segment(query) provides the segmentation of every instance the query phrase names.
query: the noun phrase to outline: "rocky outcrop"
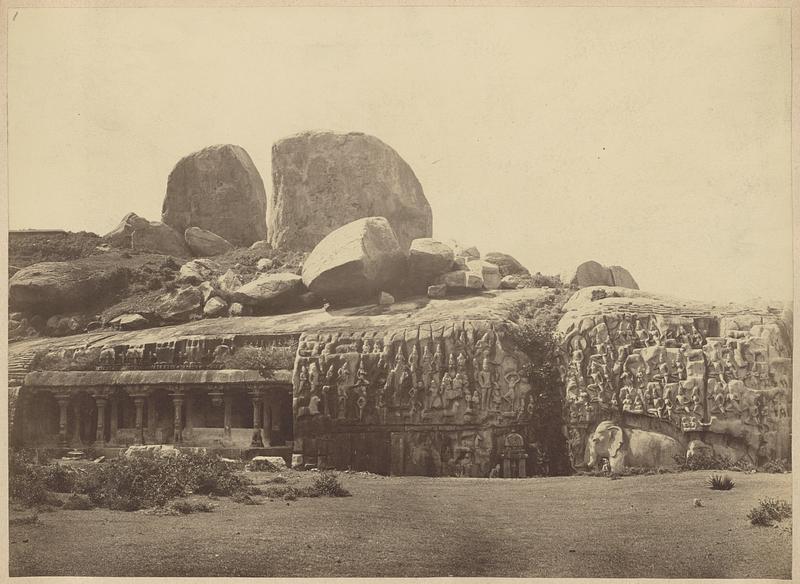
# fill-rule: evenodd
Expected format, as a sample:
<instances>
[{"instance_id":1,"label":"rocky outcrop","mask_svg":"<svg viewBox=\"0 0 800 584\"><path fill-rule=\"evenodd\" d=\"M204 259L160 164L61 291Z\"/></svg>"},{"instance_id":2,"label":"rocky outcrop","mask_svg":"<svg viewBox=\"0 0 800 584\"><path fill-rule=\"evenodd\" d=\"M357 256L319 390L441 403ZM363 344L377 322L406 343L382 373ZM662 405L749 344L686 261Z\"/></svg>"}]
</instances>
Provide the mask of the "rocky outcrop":
<instances>
[{"instance_id":1,"label":"rocky outcrop","mask_svg":"<svg viewBox=\"0 0 800 584\"><path fill-rule=\"evenodd\" d=\"M186 242L193 254L198 257L210 257L223 254L235 248L225 239L207 230L196 227L191 227L185 230L184 237Z\"/></svg>"},{"instance_id":2,"label":"rocky outcrop","mask_svg":"<svg viewBox=\"0 0 800 584\"><path fill-rule=\"evenodd\" d=\"M137 227L133 232L131 238L131 248L138 251L147 251L180 257L189 257L192 255L182 235L166 224L159 222L149 222L146 226L142 224Z\"/></svg>"},{"instance_id":3,"label":"rocky outcrop","mask_svg":"<svg viewBox=\"0 0 800 584\"><path fill-rule=\"evenodd\" d=\"M134 231L138 228L145 228L149 227L150 222L146 219L139 216L135 213L131 212L124 216L120 223L115 229L102 237L116 247L127 249L131 249L131 238Z\"/></svg>"},{"instance_id":4,"label":"rocky outcrop","mask_svg":"<svg viewBox=\"0 0 800 584\"><path fill-rule=\"evenodd\" d=\"M712 447L714 453L758 465L769 459L789 457L791 417L791 343L781 307L727 304L715 305L664 296L623 287L597 286L576 291L563 308L564 313L556 328L563 339L565 398L569 413L570 439L574 465L585 464L584 449L588 448L591 429L603 420L616 419L626 426L669 436L686 446L698 435Z\"/></svg>"},{"instance_id":5,"label":"rocky outcrop","mask_svg":"<svg viewBox=\"0 0 800 584\"><path fill-rule=\"evenodd\" d=\"M281 308L293 302L299 295L305 291L301 277L297 275L288 273L277 273L275 274L264 274L237 289L232 296L232 300L246 306L252 307L260 312Z\"/></svg>"},{"instance_id":6,"label":"rocky outcrop","mask_svg":"<svg viewBox=\"0 0 800 584\"><path fill-rule=\"evenodd\" d=\"M489 252L483 259L495 265L499 268L501 278L510 275L530 275L530 271L511 255L499 252Z\"/></svg>"},{"instance_id":7,"label":"rocky outcrop","mask_svg":"<svg viewBox=\"0 0 800 584\"><path fill-rule=\"evenodd\" d=\"M350 305L362 302L375 302L379 291L390 290L401 282L405 274L406 258L388 221L382 217L367 217L350 223L330 233L314 248L303 265L302 282L315 294L335 305Z\"/></svg>"},{"instance_id":8,"label":"rocky outcrop","mask_svg":"<svg viewBox=\"0 0 800 584\"><path fill-rule=\"evenodd\" d=\"M169 176L162 212L162 221L182 233L188 228L194 226L211 232L238 246L247 246L256 241L266 239L266 195L261 177L247 152L239 146L227 144L211 146L187 156L179 161Z\"/></svg>"},{"instance_id":9,"label":"rocky outcrop","mask_svg":"<svg viewBox=\"0 0 800 584\"><path fill-rule=\"evenodd\" d=\"M636 289L638 289L638 285L628 271L624 268L620 266L615 266L607 267L595 261L585 261L574 269L568 270L561 275L561 279L566 285L579 288L583 288L593 286L615 286Z\"/></svg>"},{"instance_id":10,"label":"rocky outcrop","mask_svg":"<svg viewBox=\"0 0 800 584\"><path fill-rule=\"evenodd\" d=\"M310 250L331 232L359 218L374 216L385 217L394 230L401 247L406 251L413 239L432 236L432 213L422 188L412 169L394 150L377 138L360 133L339 134L328 132L308 132L278 141L272 148L273 190L269 203L269 230L272 247Z\"/></svg>"}]
</instances>

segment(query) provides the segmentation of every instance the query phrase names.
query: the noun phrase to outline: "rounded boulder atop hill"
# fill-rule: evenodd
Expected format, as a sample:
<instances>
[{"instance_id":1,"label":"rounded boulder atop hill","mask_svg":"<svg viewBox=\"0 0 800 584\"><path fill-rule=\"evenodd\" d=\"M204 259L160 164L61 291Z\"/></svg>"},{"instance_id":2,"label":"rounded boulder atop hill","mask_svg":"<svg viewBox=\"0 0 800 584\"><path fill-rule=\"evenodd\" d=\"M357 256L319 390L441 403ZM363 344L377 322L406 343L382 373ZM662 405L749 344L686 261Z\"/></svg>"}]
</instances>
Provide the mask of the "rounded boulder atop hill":
<instances>
[{"instance_id":1,"label":"rounded boulder atop hill","mask_svg":"<svg viewBox=\"0 0 800 584\"><path fill-rule=\"evenodd\" d=\"M306 132L277 142L272 148L273 190L269 203L269 222L270 240L274 248L310 250L332 231L357 219L374 216L386 217L402 249L407 251L413 239L432 236L432 212L419 181L410 166L390 147L375 137L359 133Z\"/></svg>"},{"instance_id":2,"label":"rounded boulder atop hill","mask_svg":"<svg viewBox=\"0 0 800 584\"><path fill-rule=\"evenodd\" d=\"M382 217L367 217L350 223L330 233L310 253L302 268L302 281L313 293L335 305L353 305L363 302L374 302L380 291L390 290L401 282L406 273L406 257L388 221Z\"/></svg>"},{"instance_id":3,"label":"rounded boulder atop hill","mask_svg":"<svg viewBox=\"0 0 800 584\"><path fill-rule=\"evenodd\" d=\"M256 241L266 239L266 195L262 179L248 153L239 146L227 144L211 146L180 159L169 176L162 211L162 221L183 234L187 228L194 226L212 232L236 246L246 246Z\"/></svg>"}]
</instances>

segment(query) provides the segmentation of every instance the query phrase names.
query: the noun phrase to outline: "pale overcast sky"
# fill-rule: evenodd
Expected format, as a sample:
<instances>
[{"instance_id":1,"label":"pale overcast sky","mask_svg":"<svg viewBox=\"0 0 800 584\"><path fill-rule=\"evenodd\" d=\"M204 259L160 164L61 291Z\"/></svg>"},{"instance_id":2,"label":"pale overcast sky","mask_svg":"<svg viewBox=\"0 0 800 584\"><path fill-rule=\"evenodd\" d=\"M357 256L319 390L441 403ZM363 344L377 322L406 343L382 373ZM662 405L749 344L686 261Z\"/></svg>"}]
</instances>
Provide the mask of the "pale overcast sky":
<instances>
[{"instance_id":1,"label":"pale overcast sky","mask_svg":"<svg viewBox=\"0 0 800 584\"><path fill-rule=\"evenodd\" d=\"M9 25L10 228L60 228L106 233L130 210L158 221L168 173L182 156L214 143L235 143L247 149L271 192L270 147L275 140L310 128L373 133L398 151L416 172L433 210L434 236L474 243L482 251L511 252L534 272L555 273L586 258L628 267L643 289L700 299L789 298L792 286L790 164L790 26L788 9L615 9L583 8L353 9L21 9Z\"/></svg>"}]
</instances>

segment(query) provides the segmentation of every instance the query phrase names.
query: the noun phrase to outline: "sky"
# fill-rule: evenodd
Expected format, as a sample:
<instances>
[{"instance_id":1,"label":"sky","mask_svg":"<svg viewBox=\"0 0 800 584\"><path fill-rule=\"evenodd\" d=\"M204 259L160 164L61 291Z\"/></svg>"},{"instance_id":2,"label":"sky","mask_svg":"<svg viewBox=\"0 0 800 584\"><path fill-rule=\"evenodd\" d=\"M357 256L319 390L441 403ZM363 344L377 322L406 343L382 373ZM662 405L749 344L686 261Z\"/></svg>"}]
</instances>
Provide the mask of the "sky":
<instances>
[{"instance_id":1,"label":"sky","mask_svg":"<svg viewBox=\"0 0 800 584\"><path fill-rule=\"evenodd\" d=\"M108 9L36 8L9 14L9 227L85 230L104 235L129 211L159 221L168 173L180 158L211 144L234 143L248 150L271 193L271 145L279 139L306 130L361 131L378 137L395 149L413 168L433 209L434 236L512 254L533 272L555 274L588 259L627 267L642 289L702 300L789 299L792 294L792 216L790 182L790 24L788 8L346 8Z\"/></svg>"}]
</instances>

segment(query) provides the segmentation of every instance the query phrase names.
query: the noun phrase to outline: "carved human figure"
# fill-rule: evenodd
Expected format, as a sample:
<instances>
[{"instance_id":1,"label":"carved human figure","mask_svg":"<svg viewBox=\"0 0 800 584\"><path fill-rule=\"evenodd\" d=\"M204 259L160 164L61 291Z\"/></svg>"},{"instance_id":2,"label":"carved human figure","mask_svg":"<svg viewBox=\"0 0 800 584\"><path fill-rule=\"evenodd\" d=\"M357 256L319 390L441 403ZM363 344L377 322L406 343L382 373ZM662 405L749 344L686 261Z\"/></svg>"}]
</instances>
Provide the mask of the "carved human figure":
<instances>
[{"instance_id":1,"label":"carved human figure","mask_svg":"<svg viewBox=\"0 0 800 584\"><path fill-rule=\"evenodd\" d=\"M442 372L443 362L443 357L440 348L440 344L437 342L435 352L433 358L433 370L436 374L440 374Z\"/></svg>"},{"instance_id":2,"label":"carved human figure","mask_svg":"<svg viewBox=\"0 0 800 584\"><path fill-rule=\"evenodd\" d=\"M693 348L697 349L702 347L704 339L703 336L694 324L692 326L692 331L690 337L692 349Z\"/></svg>"},{"instance_id":3,"label":"carved human figure","mask_svg":"<svg viewBox=\"0 0 800 584\"><path fill-rule=\"evenodd\" d=\"M309 366L308 375L308 379L311 386L312 391L315 391L319 385L320 377L320 373L319 368L316 361L312 359Z\"/></svg>"},{"instance_id":4,"label":"carved human figure","mask_svg":"<svg viewBox=\"0 0 800 584\"><path fill-rule=\"evenodd\" d=\"M459 370L453 378L453 392L459 395L459 397L463 397L468 389L466 386L466 379L465 374L460 371Z\"/></svg>"},{"instance_id":5,"label":"carved human figure","mask_svg":"<svg viewBox=\"0 0 800 584\"><path fill-rule=\"evenodd\" d=\"M439 377L438 373L434 373L431 378L428 391L429 395L429 402L428 409L441 409L443 406Z\"/></svg>"},{"instance_id":6,"label":"carved human figure","mask_svg":"<svg viewBox=\"0 0 800 584\"><path fill-rule=\"evenodd\" d=\"M319 408L320 398L317 394L312 392L312 394L310 398L308 407L310 415L319 415L320 413Z\"/></svg>"},{"instance_id":7,"label":"carved human figure","mask_svg":"<svg viewBox=\"0 0 800 584\"><path fill-rule=\"evenodd\" d=\"M493 380L490 365L488 358L484 358L482 362L481 369L478 375L478 385L481 391L482 398L481 405L483 409L488 409L489 405L490 390L491 390Z\"/></svg>"},{"instance_id":8,"label":"carved human figure","mask_svg":"<svg viewBox=\"0 0 800 584\"><path fill-rule=\"evenodd\" d=\"M467 358L463 352L460 352L457 358L457 371L462 374L466 375L467 362Z\"/></svg>"},{"instance_id":9,"label":"carved human figure","mask_svg":"<svg viewBox=\"0 0 800 584\"><path fill-rule=\"evenodd\" d=\"M429 386L433 369L433 359L430 353L429 347L430 346L426 345L423 351L421 362L422 380L425 387Z\"/></svg>"},{"instance_id":10,"label":"carved human figure","mask_svg":"<svg viewBox=\"0 0 800 584\"><path fill-rule=\"evenodd\" d=\"M454 353L450 352L448 359L448 371L451 377L455 376L457 369Z\"/></svg>"}]
</instances>

